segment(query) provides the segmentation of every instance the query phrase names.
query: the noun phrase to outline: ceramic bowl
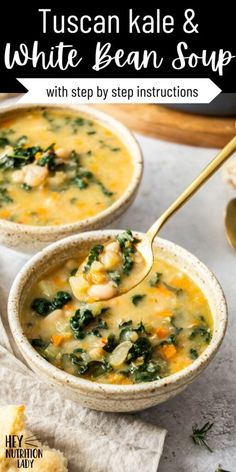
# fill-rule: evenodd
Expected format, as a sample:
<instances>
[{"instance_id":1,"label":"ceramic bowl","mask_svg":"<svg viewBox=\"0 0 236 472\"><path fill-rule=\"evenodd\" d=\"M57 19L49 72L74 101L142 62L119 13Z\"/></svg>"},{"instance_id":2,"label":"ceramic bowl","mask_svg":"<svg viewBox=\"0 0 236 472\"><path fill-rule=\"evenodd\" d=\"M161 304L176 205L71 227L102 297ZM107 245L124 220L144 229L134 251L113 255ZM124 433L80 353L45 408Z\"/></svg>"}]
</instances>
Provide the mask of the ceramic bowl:
<instances>
[{"instance_id":1,"label":"ceramic bowl","mask_svg":"<svg viewBox=\"0 0 236 472\"><path fill-rule=\"evenodd\" d=\"M143 165L142 152L137 142L131 132L121 123L105 113L96 110L89 106L51 105L48 104L38 105L14 104L0 108L0 119L9 117L12 112L21 110L24 111L43 107L70 110L80 113L86 114L89 118L97 121L115 134L127 148L132 158L134 169L133 173L130 177L130 182L124 193L110 206L96 215L80 221L69 224L50 226L37 226L14 223L4 219L0 219L0 244L7 246L26 253L32 254L49 244L64 237L84 231L101 228L110 223L124 212L132 202L135 196L141 180Z\"/></svg>"},{"instance_id":2,"label":"ceramic bowl","mask_svg":"<svg viewBox=\"0 0 236 472\"><path fill-rule=\"evenodd\" d=\"M200 287L207 298L211 309L214 321L213 337L206 349L192 364L179 372L157 381L132 385L115 385L101 384L73 376L55 367L42 358L31 345L25 336L20 321L20 315L26 294L34 283L41 278L46 271L68 259L78 256L79 252L89 249L93 245L101 242L105 242L114 237L119 232L114 230L105 230L86 233L66 238L49 246L32 258L22 269L15 280L10 292L8 308L10 327L16 343L29 366L46 382L71 399L86 407L102 411L123 412L128 412L140 410L156 405L174 396L180 392L201 373L216 353L224 337L227 321L227 308L223 292L215 277L203 263L184 249L166 240L157 238L154 244L160 248L161 256L186 272ZM135 233L140 237L142 233Z\"/></svg>"}]
</instances>

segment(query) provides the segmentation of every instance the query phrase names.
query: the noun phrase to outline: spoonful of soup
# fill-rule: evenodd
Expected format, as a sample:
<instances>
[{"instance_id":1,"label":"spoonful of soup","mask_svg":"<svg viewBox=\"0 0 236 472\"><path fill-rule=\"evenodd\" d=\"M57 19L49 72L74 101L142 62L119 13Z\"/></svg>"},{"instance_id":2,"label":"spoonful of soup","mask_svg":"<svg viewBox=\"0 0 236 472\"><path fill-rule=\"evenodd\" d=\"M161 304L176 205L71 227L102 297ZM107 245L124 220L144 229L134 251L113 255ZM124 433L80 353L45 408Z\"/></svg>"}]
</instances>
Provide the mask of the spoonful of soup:
<instances>
[{"instance_id":1,"label":"spoonful of soup","mask_svg":"<svg viewBox=\"0 0 236 472\"><path fill-rule=\"evenodd\" d=\"M147 276L151 269L153 264L153 252L152 245L154 238L160 230L173 214L185 204L195 193L220 167L233 153L236 149L236 135L217 155L202 171L198 176L154 223L147 232L141 241L135 238L131 231L127 230L122 233L118 234L115 240L106 244L99 244L93 247L84 261L73 276L71 276L69 280L73 294L78 299L82 301L89 302L101 300L107 300L121 295L131 290L137 285Z\"/></svg>"}]
</instances>

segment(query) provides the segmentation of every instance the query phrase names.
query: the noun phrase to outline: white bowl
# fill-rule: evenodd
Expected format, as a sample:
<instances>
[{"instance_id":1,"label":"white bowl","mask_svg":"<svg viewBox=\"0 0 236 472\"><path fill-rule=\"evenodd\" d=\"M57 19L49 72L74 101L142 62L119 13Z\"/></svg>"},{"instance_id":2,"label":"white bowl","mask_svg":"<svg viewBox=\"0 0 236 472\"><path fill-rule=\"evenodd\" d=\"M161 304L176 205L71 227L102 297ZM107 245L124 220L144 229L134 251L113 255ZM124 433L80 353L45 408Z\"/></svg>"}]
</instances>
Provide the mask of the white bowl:
<instances>
[{"instance_id":1,"label":"white bowl","mask_svg":"<svg viewBox=\"0 0 236 472\"><path fill-rule=\"evenodd\" d=\"M20 251L31 254L36 252L51 243L64 237L84 231L101 228L108 224L123 213L133 201L141 181L143 166L142 152L136 140L131 132L121 123L105 113L95 110L89 106L53 105L46 104L38 105L14 104L0 108L0 119L9 117L12 112L21 110L23 111L35 109L40 109L43 107L69 110L80 113L86 114L89 118L97 121L115 134L121 141L129 151L134 167L133 173L130 177L130 182L127 188L121 196L110 206L96 215L80 221L62 225L46 226L39 226L20 224L0 218L0 244L2 244Z\"/></svg>"},{"instance_id":2,"label":"white bowl","mask_svg":"<svg viewBox=\"0 0 236 472\"><path fill-rule=\"evenodd\" d=\"M106 241L114 237L119 231L105 230L85 233L67 238L51 245L36 255L25 265L16 278L10 291L8 309L9 320L12 333L16 343L29 366L43 379L66 396L86 407L98 410L118 412L129 412L144 409L158 404L174 396L181 391L200 374L216 353L224 337L227 321L227 307L222 289L214 276L205 265L189 252L169 241L157 238L154 244L159 247L163 256L189 275L199 286L207 298L212 312L214 324L212 340L203 353L192 364L180 371L165 378L151 382L132 385L119 385L101 384L73 376L53 366L37 353L24 334L20 320L20 314L26 295L34 283L49 269L68 259L74 257L98 242ZM142 236L142 233L134 233L138 236Z\"/></svg>"}]
</instances>

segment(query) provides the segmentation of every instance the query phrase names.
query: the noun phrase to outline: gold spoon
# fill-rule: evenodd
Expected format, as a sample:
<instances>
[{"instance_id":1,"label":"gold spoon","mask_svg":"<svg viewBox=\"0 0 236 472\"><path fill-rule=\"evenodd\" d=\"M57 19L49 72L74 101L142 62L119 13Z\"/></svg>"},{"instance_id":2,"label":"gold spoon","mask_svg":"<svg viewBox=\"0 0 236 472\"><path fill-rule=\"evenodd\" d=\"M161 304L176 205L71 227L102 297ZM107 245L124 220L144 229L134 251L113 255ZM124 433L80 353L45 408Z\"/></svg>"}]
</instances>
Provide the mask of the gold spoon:
<instances>
[{"instance_id":1,"label":"gold spoon","mask_svg":"<svg viewBox=\"0 0 236 472\"><path fill-rule=\"evenodd\" d=\"M109 296L99 297L100 300L105 299L114 298L123 294L129 291L139 284L147 276L151 269L153 264L154 258L152 245L154 238L159 232L160 230L173 214L185 204L196 192L222 165L236 150L236 135L217 155L202 171L194 180L155 222L149 229L141 241L136 245L136 249L142 257L141 263L138 264L139 269L133 272L132 276L126 278L125 282L117 293ZM236 204L233 204L234 210L236 210ZM236 227L234 223L235 233L236 236ZM236 248L236 237L234 241Z\"/></svg>"},{"instance_id":2,"label":"gold spoon","mask_svg":"<svg viewBox=\"0 0 236 472\"><path fill-rule=\"evenodd\" d=\"M232 248L236 250L236 199L232 199L227 205L225 212L225 228L227 239Z\"/></svg>"}]
</instances>

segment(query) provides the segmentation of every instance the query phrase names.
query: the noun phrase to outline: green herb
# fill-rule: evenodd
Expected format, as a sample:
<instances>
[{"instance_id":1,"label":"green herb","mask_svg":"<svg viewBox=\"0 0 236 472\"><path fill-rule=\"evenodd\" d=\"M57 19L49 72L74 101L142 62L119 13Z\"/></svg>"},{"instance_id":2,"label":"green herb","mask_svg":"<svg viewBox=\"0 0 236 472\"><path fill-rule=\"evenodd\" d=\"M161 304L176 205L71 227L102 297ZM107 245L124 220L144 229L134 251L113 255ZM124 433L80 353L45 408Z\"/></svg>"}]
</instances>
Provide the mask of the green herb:
<instances>
[{"instance_id":1,"label":"green herb","mask_svg":"<svg viewBox=\"0 0 236 472\"><path fill-rule=\"evenodd\" d=\"M114 334L110 333L107 339L107 343L103 346L103 350L105 350L107 352L112 352L118 344L118 343Z\"/></svg>"},{"instance_id":2,"label":"green herb","mask_svg":"<svg viewBox=\"0 0 236 472\"><path fill-rule=\"evenodd\" d=\"M96 134L96 131L89 131L88 130L87 135L92 135Z\"/></svg>"},{"instance_id":3,"label":"green herb","mask_svg":"<svg viewBox=\"0 0 236 472\"><path fill-rule=\"evenodd\" d=\"M30 341L32 346L36 348L42 349L46 349L48 347L49 343L45 341L40 338L34 338L36 339L31 339L31 341Z\"/></svg>"},{"instance_id":4,"label":"green herb","mask_svg":"<svg viewBox=\"0 0 236 472\"><path fill-rule=\"evenodd\" d=\"M128 358L130 360L134 360L140 357L143 357L145 362L146 361L150 358L153 349L151 344L148 338L146 337L140 337L133 345L129 351Z\"/></svg>"},{"instance_id":5,"label":"green herb","mask_svg":"<svg viewBox=\"0 0 236 472\"><path fill-rule=\"evenodd\" d=\"M104 195L109 197L113 195L114 193L107 188L101 181L95 178L92 180L99 186L101 190Z\"/></svg>"},{"instance_id":6,"label":"green herb","mask_svg":"<svg viewBox=\"0 0 236 472\"><path fill-rule=\"evenodd\" d=\"M192 427L192 433L191 437L194 443L199 446L204 446L208 451L213 452L206 440L207 435L212 428L214 423L207 422L202 428L198 428L200 427L196 424Z\"/></svg>"},{"instance_id":7,"label":"green herb","mask_svg":"<svg viewBox=\"0 0 236 472\"><path fill-rule=\"evenodd\" d=\"M86 274L89 271L93 262L98 260L99 258L99 256L104 249L104 246L100 244L99 244L95 246L90 250L87 260L83 270Z\"/></svg>"},{"instance_id":8,"label":"green herb","mask_svg":"<svg viewBox=\"0 0 236 472\"><path fill-rule=\"evenodd\" d=\"M114 147L116 148L111 148L112 153L113 152L117 152L120 151L120 148L118 147Z\"/></svg>"},{"instance_id":9,"label":"green herb","mask_svg":"<svg viewBox=\"0 0 236 472\"><path fill-rule=\"evenodd\" d=\"M51 302L48 300L44 298L35 298L32 303L31 306L31 307L35 312L41 316L46 316L50 313L51 309Z\"/></svg>"},{"instance_id":10,"label":"green herb","mask_svg":"<svg viewBox=\"0 0 236 472\"><path fill-rule=\"evenodd\" d=\"M0 207L5 203L9 203L13 202L13 199L9 196L7 188L4 187L0 187Z\"/></svg>"},{"instance_id":11,"label":"green herb","mask_svg":"<svg viewBox=\"0 0 236 472\"><path fill-rule=\"evenodd\" d=\"M204 339L206 343L209 343L211 341L212 335L209 328L208 328L204 326L200 326L193 328L193 329L190 335L189 334L189 339L191 340L199 336L200 337Z\"/></svg>"},{"instance_id":12,"label":"green herb","mask_svg":"<svg viewBox=\"0 0 236 472\"><path fill-rule=\"evenodd\" d=\"M59 291L53 299L52 302L51 306L52 310L59 309L60 309L67 303L72 300L72 297L68 292L64 291Z\"/></svg>"},{"instance_id":13,"label":"green herb","mask_svg":"<svg viewBox=\"0 0 236 472\"><path fill-rule=\"evenodd\" d=\"M163 282L163 284L167 289L168 290L172 292L178 296L182 294L183 293L183 289L181 288L177 288L170 285L165 282Z\"/></svg>"},{"instance_id":14,"label":"green herb","mask_svg":"<svg viewBox=\"0 0 236 472\"><path fill-rule=\"evenodd\" d=\"M155 287L155 286L159 285L160 282L162 277L162 273L158 272L156 272L153 278L150 279L149 284L151 287Z\"/></svg>"},{"instance_id":15,"label":"green herb","mask_svg":"<svg viewBox=\"0 0 236 472\"><path fill-rule=\"evenodd\" d=\"M32 189L32 186L28 185L27 183L23 182L20 186L22 189L28 192Z\"/></svg>"},{"instance_id":16,"label":"green herb","mask_svg":"<svg viewBox=\"0 0 236 472\"><path fill-rule=\"evenodd\" d=\"M78 269L76 268L75 268L70 272L70 276L75 276L75 274L76 274Z\"/></svg>"},{"instance_id":17,"label":"green herb","mask_svg":"<svg viewBox=\"0 0 236 472\"><path fill-rule=\"evenodd\" d=\"M146 298L146 295L144 294L136 294L131 297L132 303L136 306L142 301L145 296Z\"/></svg>"},{"instance_id":18,"label":"green herb","mask_svg":"<svg viewBox=\"0 0 236 472\"><path fill-rule=\"evenodd\" d=\"M191 359L195 360L196 359L199 357L198 351L196 350L197 349L191 348L189 352Z\"/></svg>"},{"instance_id":19,"label":"green herb","mask_svg":"<svg viewBox=\"0 0 236 472\"><path fill-rule=\"evenodd\" d=\"M76 176L73 180L73 182L79 189L83 189L87 188L89 184L89 179L90 181L93 177L93 176L92 172L82 169L80 170L79 170Z\"/></svg>"}]
</instances>

